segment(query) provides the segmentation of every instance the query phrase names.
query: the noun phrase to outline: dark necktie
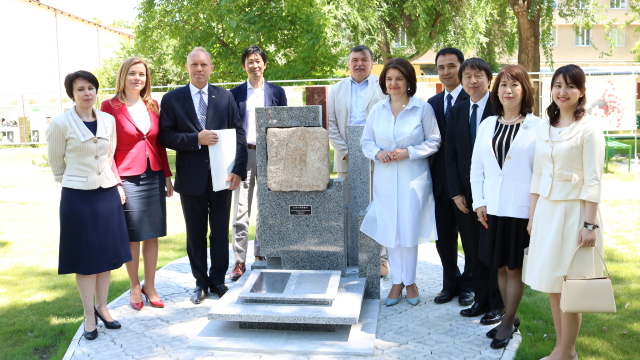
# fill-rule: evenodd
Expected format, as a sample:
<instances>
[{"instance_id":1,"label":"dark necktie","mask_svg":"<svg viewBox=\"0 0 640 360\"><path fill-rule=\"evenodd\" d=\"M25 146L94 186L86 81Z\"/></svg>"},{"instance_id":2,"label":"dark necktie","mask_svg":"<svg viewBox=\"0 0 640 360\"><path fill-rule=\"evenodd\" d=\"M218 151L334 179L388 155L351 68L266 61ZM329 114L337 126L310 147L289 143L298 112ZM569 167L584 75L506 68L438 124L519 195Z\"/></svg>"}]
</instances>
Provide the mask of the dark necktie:
<instances>
[{"instance_id":1,"label":"dark necktie","mask_svg":"<svg viewBox=\"0 0 640 360\"><path fill-rule=\"evenodd\" d=\"M452 96L451 94L447 94L446 98L447 100L447 102L445 112L445 121L448 121L448 117L450 110L450 109L452 105L451 101L453 97Z\"/></svg>"},{"instance_id":2,"label":"dark necktie","mask_svg":"<svg viewBox=\"0 0 640 360\"><path fill-rule=\"evenodd\" d=\"M477 130L477 112L478 104L473 104L469 122L471 139L471 143L472 149L473 149L475 142Z\"/></svg>"},{"instance_id":3,"label":"dark necktie","mask_svg":"<svg viewBox=\"0 0 640 360\"><path fill-rule=\"evenodd\" d=\"M197 94L201 95L200 96L199 103L199 115L198 113L199 122L202 128L202 130L206 129L206 122L207 106L204 99L204 95L205 93L201 90L199 90Z\"/></svg>"}]
</instances>

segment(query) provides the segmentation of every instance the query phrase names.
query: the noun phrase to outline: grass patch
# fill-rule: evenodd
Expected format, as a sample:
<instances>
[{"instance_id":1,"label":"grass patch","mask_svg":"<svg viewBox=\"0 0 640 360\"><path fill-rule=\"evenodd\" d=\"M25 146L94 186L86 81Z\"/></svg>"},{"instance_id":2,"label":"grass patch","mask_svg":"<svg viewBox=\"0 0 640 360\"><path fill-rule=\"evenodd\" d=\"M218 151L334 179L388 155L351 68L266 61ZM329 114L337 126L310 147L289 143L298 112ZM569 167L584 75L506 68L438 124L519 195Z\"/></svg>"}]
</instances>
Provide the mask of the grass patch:
<instances>
[{"instance_id":1,"label":"grass patch","mask_svg":"<svg viewBox=\"0 0 640 360\"><path fill-rule=\"evenodd\" d=\"M640 284L637 280L640 276L639 259L640 245L632 234L640 233L640 223L637 215L640 211L640 202L631 200L617 201L619 200L601 202L605 234L606 259L612 278L618 313L612 314L583 314L583 321L577 344L577 349L581 359L636 359L640 350ZM517 352L516 360L536 360L548 355L554 347L556 338L547 294L531 290L527 285L518 313L522 320L520 330L523 335L523 340Z\"/></svg>"}]
</instances>

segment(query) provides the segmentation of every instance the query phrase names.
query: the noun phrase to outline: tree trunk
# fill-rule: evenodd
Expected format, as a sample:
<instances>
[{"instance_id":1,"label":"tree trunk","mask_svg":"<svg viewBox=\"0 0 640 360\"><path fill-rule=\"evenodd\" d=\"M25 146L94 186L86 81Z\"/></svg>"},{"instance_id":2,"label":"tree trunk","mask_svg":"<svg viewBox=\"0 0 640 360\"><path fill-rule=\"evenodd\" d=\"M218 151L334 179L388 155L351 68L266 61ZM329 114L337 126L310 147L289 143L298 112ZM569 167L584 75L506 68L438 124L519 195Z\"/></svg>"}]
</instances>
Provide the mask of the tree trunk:
<instances>
[{"instance_id":1,"label":"tree trunk","mask_svg":"<svg viewBox=\"0 0 640 360\"><path fill-rule=\"evenodd\" d=\"M524 67L529 72L539 73L540 69L540 23L541 9L536 0L508 0L513 10L517 20L518 32L518 63ZM540 98L540 76L537 74L531 75L532 83L535 91L534 95L536 104L539 104ZM539 116L539 105L535 107L534 113Z\"/></svg>"},{"instance_id":2,"label":"tree trunk","mask_svg":"<svg viewBox=\"0 0 640 360\"><path fill-rule=\"evenodd\" d=\"M379 40L378 45L382 56L383 62L383 64L387 62L390 59L391 51L389 43L386 28L382 27L379 29L381 30L382 38Z\"/></svg>"}]
</instances>

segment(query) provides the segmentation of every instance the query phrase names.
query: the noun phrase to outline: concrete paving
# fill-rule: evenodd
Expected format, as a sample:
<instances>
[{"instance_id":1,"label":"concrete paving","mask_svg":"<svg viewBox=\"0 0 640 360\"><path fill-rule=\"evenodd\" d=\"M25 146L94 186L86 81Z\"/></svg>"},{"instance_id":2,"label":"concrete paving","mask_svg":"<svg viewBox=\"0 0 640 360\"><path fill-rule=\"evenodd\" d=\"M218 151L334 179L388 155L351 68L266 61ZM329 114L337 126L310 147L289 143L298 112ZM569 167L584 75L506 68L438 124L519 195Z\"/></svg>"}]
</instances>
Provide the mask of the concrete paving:
<instances>
[{"instance_id":1,"label":"concrete paving","mask_svg":"<svg viewBox=\"0 0 640 360\"><path fill-rule=\"evenodd\" d=\"M417 282L422 300L415 308L402 299L398 305L390 307L384 306L384 300L391 286L391 278L381 279L381 298L374 353L367 357L357 356L266 354L242 352L212 351L191 349L186 346L208 323L207 314L210 308L219 305L218 295L211 295L200 305L192 304L189 299L195 283L186 257L171 262L157 273L157 289L166 305L164 309L156 309L146 305L141 311L135 311L128 305L129 295L128 291L108 305L111 315L123 325L119 330L106 330L100 321L98 326L99 336L94 342L82 338L82 324L71 342L64 359L80 360L85 359L235 359L283 360L360 359L367 358L384 360L401 359L454 360L513 359L517 348L522 339L518 332L506 349L494 350L489 347L490 341L484 334L492 327L479 325L480 318L466 318L459 315L461 309L456 300L439 306L432 301L441 288L441 267L434 243L419 245ZM253 244L249 244L248 259L252 259ZM227 285L231 287L235 284L227 280ZM462 258L459 266L463 266Z\"/></svg>"}]
</instances>

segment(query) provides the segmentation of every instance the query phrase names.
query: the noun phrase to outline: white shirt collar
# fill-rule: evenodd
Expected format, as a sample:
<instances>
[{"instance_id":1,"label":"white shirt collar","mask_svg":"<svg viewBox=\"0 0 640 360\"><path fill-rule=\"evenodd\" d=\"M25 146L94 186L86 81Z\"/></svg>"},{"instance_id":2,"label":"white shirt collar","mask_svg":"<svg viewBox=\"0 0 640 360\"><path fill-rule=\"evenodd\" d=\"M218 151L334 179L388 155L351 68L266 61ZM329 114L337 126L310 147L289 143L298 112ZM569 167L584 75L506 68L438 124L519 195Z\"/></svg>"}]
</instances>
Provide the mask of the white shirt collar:
<instances>
[{"instance_id":1,"label":"white shirt collar","mask_svg":"<svg viewBox=\"0 0 640 360\"><path fill-rule=\"evenodd\" d=\"M198 91L202 90L205 94L206 95L208 95L208 84L202 89L200 89L195 86L190 82L189 85L191 96L195 96L198 92Z\"/></svg>"},{"instance_id":2,"label":"white shirt collar","mask_svg":"<svg viewBox=\"0 0 640 360\"><path fill-rule=\"evenodd\" d=\"M373 75L371 75L365 79L361 82L359 83L354 80L352 76L350 76L350 79L353 84L359 85L368 84L369 80Z\"/></svg>"},{"instance_id":3,"label":"white shirt collar","mask_svg":"<svg viewBox=\"0 0 640 360\"><path fill-rule=\"evenodd\" d=\"M476 103L474 103L472 99L470 97L469 99L471 103L471 107L474 104L478 104L479 107L484 107L489 99L490 91L486 91L488 92Z\"/></svg>"},{"instance_id":4,"label":"white shirt collar","mask_svg":"<svg viewBox=\"0 0 640 360\"><path fill-rule=\"evenodd\" d=\"M449 94L451 94L454 100L456 99L462 90L462 86L460 83L453 91L449 92L445 89L447 88L444 89L445 93L445 102L446 100L446 96Z\"/></svg>"},{"instance_id":5,"label":"white shirt collar","mask_svg":"<svg viewBox=\"0 0 640 360\"><path fill-rule=\"evenodd\" d=\"M254 88L251 84L251 83L248 78L247 80L247 89L259 90L263 90L265 88L265 84L266 80L265 81L263 77L262 86L258 88Z\"/></svg>"}]
</instances>

